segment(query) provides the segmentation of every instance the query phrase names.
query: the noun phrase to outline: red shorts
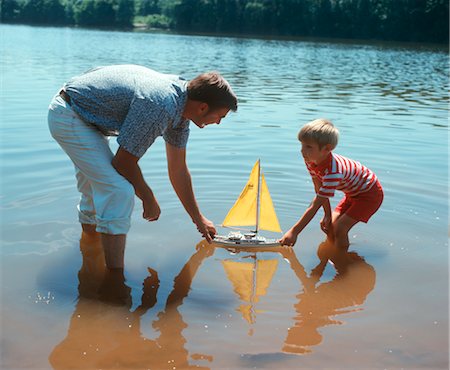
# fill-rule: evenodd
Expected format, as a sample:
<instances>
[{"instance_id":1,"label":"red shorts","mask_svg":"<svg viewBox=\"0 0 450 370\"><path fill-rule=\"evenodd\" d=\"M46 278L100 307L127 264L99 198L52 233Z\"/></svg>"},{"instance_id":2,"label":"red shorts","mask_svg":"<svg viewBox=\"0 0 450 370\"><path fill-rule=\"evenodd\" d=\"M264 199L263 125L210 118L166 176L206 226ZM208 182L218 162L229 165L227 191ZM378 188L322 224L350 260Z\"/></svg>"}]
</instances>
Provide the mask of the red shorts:
<instances>
[{"instance_id":1,"label":"red shorts","mask_svg":"<svg viewBox=\"0 0 450 370\"><path fill-rule=\"evenodd\" d=\"M367 223L373 214L378 210L382 203L384 195L383 190L380 183L377 181L370 190L356 196L352 197L345 195L336 207L334 211L340 214L345 214L355 220Z\"/></svg>"}]
</instances>

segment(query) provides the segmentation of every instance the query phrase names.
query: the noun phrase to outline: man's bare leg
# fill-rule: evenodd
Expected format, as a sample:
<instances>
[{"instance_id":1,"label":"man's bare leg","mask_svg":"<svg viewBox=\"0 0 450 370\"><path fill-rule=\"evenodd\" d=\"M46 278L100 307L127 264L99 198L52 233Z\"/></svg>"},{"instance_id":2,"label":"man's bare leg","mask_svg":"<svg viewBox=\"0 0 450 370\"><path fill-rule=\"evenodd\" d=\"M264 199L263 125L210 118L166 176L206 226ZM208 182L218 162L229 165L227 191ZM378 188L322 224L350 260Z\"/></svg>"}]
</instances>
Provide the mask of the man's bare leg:
<instances>
[{"instance_id":1,"label":"man's bare leg","mask_svg":"<svg viewBox=\"0 0 450 370\"><path fill-rule=\"evenodd\" d=\"M126 234L113 235L111 234L97 233L95 224L82 224L82 228L83 232L88 238L93 240L101 237L101 240L105 256L105 260L106 266L110 269L124 269L124 255L126 239Z\"/></svg>"},{"instance_id":2,"label":"man's bare leg","mask_svg":"<svg viewBox=\"0 0 450 370\"><path fill-rule=\"evenodd\" d=\"M124 269L124 257L126 238L126 234L121 234L117 235L107 234L102 233L101 238L105 256L106 265L108 269Z\"/></svg>"},{"instance_id":3,"label":"man's bare leg","mask_svg":"<svg viewBox=\"0 0 450 370\"><path fill-rule=\"evenodd\" d=\"M100 237L100 235L96 230L96 225L94 224L81 224L82 228L84 234L91 236L96 236Z\"/></svg>"},{"instance_id":4,"label":"man's bare leg","mask_svg":"<svg viewBox=\"0 0 450 370\"><path fill-rule=\"evenodd\" d=\"M126 238L126 234L114 235L101 233L101 239L105 256L106 265L107 267L102 285L99 290L100 299L112 303L130 305L131 303L131 289L125 284L124 267L124 255Z\"/></svg>"},{"instance_id":5,"label":"man's bare leg","mask_svg":"<svg viewBox=\"0 0 450 370\"><path fill-rule=\"evenodd\" d=\"M94 228L88 227L83 227L83 231L80 240L80 250L82 257L82 265L78 274L79 284L78 289L80 296L88 298L94 298L98 296L98 291L103 281L106 269L105 260L100 233L95 231L95 224Z\"/></svg>"}]
</instances>

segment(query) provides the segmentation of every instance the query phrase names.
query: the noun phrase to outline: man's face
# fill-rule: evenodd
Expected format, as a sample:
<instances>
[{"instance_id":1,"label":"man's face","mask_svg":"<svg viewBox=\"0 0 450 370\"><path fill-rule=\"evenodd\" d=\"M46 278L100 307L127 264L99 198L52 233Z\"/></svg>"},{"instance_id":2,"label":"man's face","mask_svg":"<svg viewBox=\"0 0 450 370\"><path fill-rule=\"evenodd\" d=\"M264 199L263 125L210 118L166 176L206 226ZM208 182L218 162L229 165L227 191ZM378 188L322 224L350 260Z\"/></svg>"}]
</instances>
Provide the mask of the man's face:
<instances>
[{"instance_id":1,"label":"man's face","mask_svg":"<svg viewBox=\"0 0 450 370\"><path fill-rule=\"evenodd\" d=\"M230 109L226 108L211 109L206 105L203 109L199 109L198 113L193 117L191 119L198 127L203 128L208 125L213 124L220 124L221 120L226 117Z\"/></svg>"}]
</instances>

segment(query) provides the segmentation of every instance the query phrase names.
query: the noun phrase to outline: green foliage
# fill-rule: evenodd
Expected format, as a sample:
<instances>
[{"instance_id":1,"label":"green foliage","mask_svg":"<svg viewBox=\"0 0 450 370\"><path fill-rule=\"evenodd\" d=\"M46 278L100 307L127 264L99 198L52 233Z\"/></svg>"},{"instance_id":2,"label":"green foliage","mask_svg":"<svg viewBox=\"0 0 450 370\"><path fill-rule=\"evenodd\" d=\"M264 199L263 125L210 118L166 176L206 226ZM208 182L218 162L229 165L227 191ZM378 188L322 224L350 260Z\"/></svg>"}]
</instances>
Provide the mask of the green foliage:
<instances>
[{"instance_id":1,"label":"green foliage","mask_svg":"<svg viewBox=\"0 0 450 370\"><path fill-rule=\"evenodd\" d=\"M135 3L135 14L138 16L144 16L156 14L160 14L161 13L161 9L159 4L159 0L136 0Z\"/></svg>"},{"instance_id":2,"label":"green foliage","mask_svg":"<svg viewBox=\"0 0 450 370\"><path fill-rule=\"evenodd\" d=\"M18 17L20 14L20 8L19 4L17 0L0 0L0 19L2 23L6 21L16 21Z\"/></svg>"},{"instance_id":3,"label":"green foliage","mask_svg":"<svg viewBox=\"0 0 450 370\"><path fill-rule=\"evenodd\" d=\"M311 36L447 43L449 42L449 0L0 0L0 18L2 22L15 22L49 24L73 24L89 26L130 27L135 19L153 28L172 28L179 31L218 33L300 36Z\"/></svg>"},{"instance_id":4,"label":"green foliage","mask_svg":"<svg viewBox=\"0 0 450 370\"><path fill-rule=\"evenodd\" d=\"M256 1L249 1L245 6L243 10L243 17L245 21L244 24L244 31L251 32L260 33L264 33L265 28L266 24L267 14L269 10L264 4Z\"/></svg>"},{"instance_id":5,"label":"green foliage","mask_svg":"<svg viewBox=\"0 0 450 370\"><path fill-rule=\"evenodd\" d=\"M163 29L167 30L171 27L170 20L167 16L160 14L150 14L146 16L135 17L135 22L138 22L139 24L143 24L148 28L152 28Z\"/></svg>"},{"instance_id":6,"label":"green foliage","mask_svg":"<svg viewBox=\"0 0 450 370\"><path fill-rule=\"evenodd\" d=\"M307 36L392 40L405 41L422 41L448 43L449 13L448 1L444 0L175 0L160 0L160 4L168 2L172 3L172 18L175 29L182 31L231 33L271 35Z\"/></svg>"},{"instance_id":7,"label":"green foliage","mask_svg":"<svg viewBox=\"0 0 450 370\"><path fill-rule=\"evenodd\" d=\"M65 12L64 7L59 0L39 0L17 1L6 0L4 4L11 3L9 4L15 3L14 6L16 10L16 20L20 20L28 23L39 24L62 24L66 23ZM2 13L2 20L4 16Z\"/></svg>"},{"instance_id":8,"label":"green foliage","mask_svg":"<svg viewBox=\"0 0 450 370\"><path fill-rule=\"evenodd\" d=\"M83 0L76 6L74 14L76 24L86 26L111 26L115 24L115 12L113 7L113 3L109 0Z\"/></svg>"},{"instance_id":9,"label":"green foliage","mask_svg":"<svg viewBox=\"0 0 450 370\"><path fill-rule=\"evenodd\" d=\"M116 25L121 26L127 27L131 27L132 25L133 20L135 12L135 5L133 1L129 0L118 0L118 2L116 6L115 7L115 15Z\"/></svg>"},{"instance_id":10,"label":"green foliage","mask_svg":"<svg viewBox=\"0 0 450 370\"><path fill-rule=\"evenodd\" d=\"M37 24L75 24L85 26L120 27L131 27L134 16L135 8L134 0L0 0L0 4L1 22L8 22L26 23Z\"/></svg>"}]
</instances>

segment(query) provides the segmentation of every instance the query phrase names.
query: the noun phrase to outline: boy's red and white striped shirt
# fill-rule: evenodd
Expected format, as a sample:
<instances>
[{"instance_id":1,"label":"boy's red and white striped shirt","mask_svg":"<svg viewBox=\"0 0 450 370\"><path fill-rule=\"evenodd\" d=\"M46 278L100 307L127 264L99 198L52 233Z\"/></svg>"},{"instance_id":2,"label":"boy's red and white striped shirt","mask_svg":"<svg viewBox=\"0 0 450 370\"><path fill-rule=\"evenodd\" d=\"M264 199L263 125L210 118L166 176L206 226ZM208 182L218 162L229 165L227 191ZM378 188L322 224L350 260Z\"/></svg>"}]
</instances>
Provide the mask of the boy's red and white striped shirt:
<instances>
[{"instance_id":1,"label":"boy's red and white striped shirt","mask_svg":"<svg viewBox=\"0 0 450 370\"><path fill-rule=\"evenodd\" d=\"M330 198L334 196L336 190L342 191L347 195L352 197L370 190L377 180L376 175L369 169L358 162L334 153L330 153L330 156L322 163L318 165L312 162L305 162L308 170L312 177L316 177L323 183L317 195Z\"/></svg>"}]
</instances>

